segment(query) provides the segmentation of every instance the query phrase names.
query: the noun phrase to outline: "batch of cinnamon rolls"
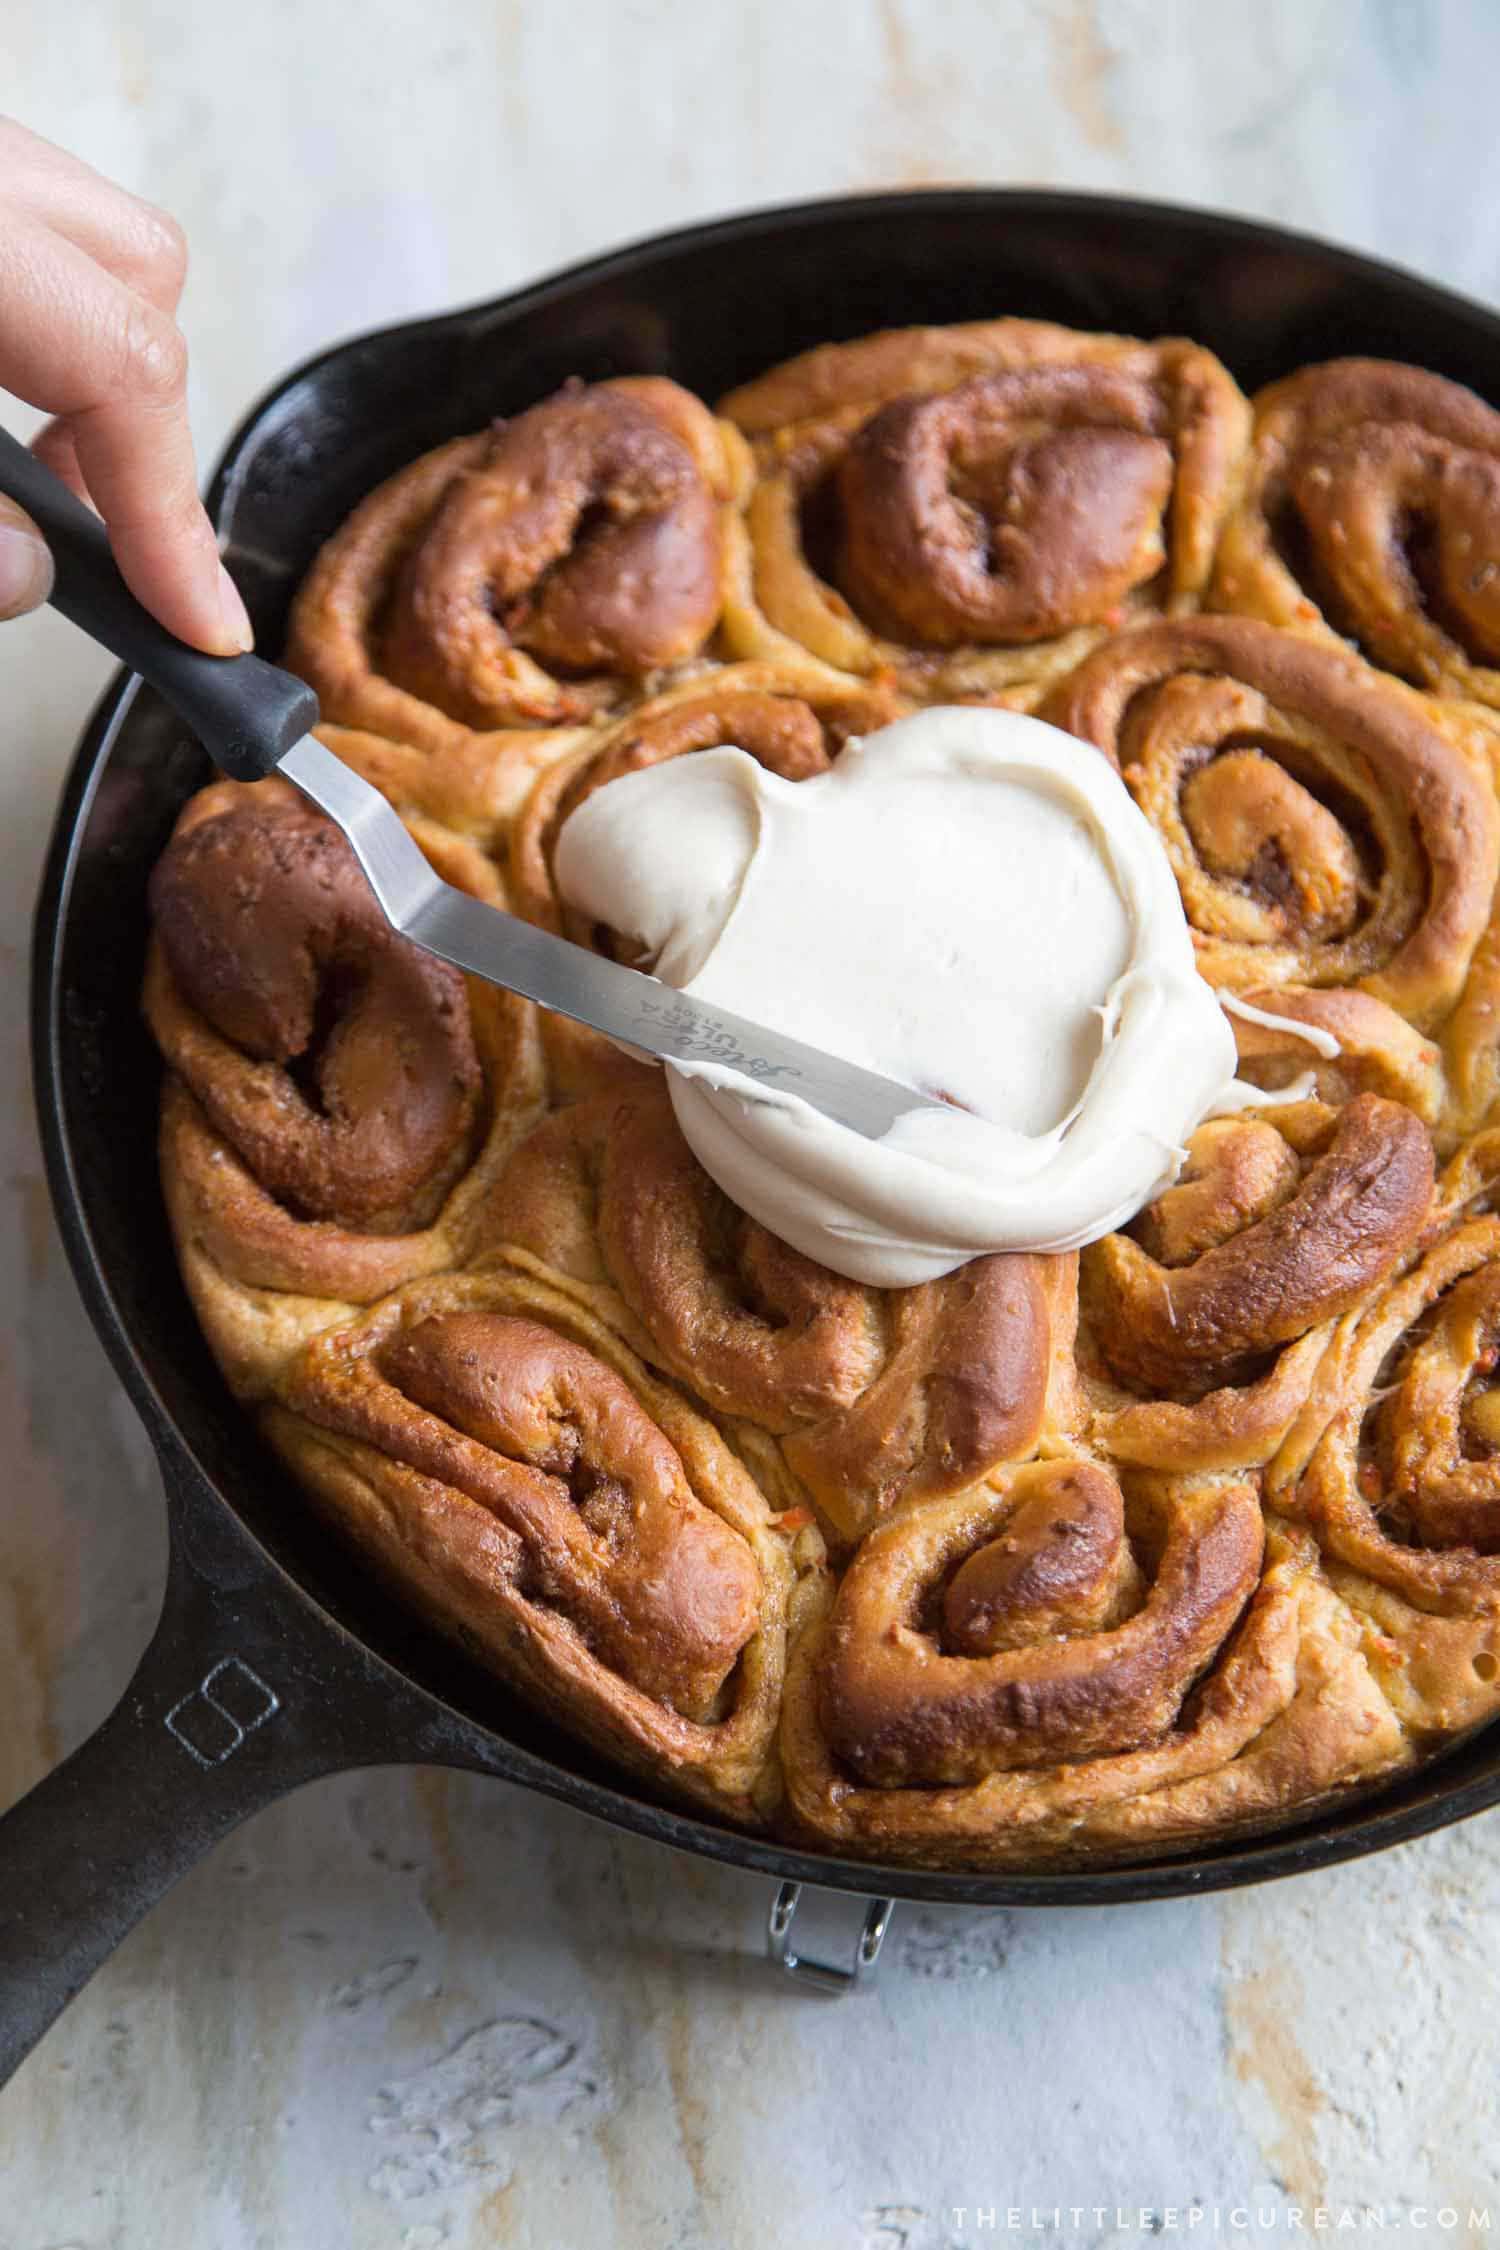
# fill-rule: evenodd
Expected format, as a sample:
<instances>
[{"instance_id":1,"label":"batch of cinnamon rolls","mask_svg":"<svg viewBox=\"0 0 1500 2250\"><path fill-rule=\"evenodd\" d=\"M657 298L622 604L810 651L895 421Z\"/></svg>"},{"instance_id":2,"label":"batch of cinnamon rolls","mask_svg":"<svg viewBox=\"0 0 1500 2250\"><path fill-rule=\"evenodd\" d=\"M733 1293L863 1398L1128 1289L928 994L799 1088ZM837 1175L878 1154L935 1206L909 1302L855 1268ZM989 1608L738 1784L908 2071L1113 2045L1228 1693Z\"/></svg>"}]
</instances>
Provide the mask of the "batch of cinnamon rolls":
<instances>
[{"instance_id":1,"label":"batch of cinnamon rolls","mask_svg":"<svg viewBox=\"0 0 1500 2250\"><path fill-rule=\"evenodd\" d=\"M1113 761L1166 847L1207 980L1239 998L1240 1077L1283 1099L1202 1125L1176 1181L1128 1227L1075 1256L989 1256L919 1288L869 1289L819 1268L733 1208L679 1134L661 1075L583 1031L415 952L385 926L341 839L288 785L216 783L189 803L155 872L145 1010L164 1059L162 1174L183 1275L225 1377L306 1495L410 1601L535 1704L659 1794L816 1849L951 1869L1135 1860L1278 1826L1411 1767L1500 1712L1500 413L1436 374L1367 359L1310 366L1249 400L1209 351L1003 319L821 346L709 405L657 376L576 385L414 462L369 496L324 548L296 599L287 658L320 694L328 744L382 789L445 878L581 943L625 953L621 936L564 911L551 872L562 821L614 776L729 742L792 781L822 771L847 742L924 703L990 702L1039 713Z\"/></svg>"}]
</instances>

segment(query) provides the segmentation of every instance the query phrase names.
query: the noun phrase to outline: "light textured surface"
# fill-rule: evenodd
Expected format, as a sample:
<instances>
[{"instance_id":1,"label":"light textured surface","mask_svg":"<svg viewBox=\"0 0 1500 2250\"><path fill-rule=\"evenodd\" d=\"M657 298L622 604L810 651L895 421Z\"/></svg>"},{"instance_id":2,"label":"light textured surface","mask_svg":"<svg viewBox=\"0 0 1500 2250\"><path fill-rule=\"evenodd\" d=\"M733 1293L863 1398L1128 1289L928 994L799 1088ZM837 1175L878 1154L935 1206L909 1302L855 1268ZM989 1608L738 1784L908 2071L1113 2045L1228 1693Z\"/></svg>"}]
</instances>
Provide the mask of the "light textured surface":
<instances>
[{"instance_id":1,"label":"light textured surface","mask_svg":"<svg viewBox=\"0 0 1500 2250\"><path fill-rule=\"evenodd\" d=\"M1232 1899L1077 1916L898 1915L875 1992L834 2007L778 1990L759 1961L766 1886L661 1854L490 1783L394 1771L322 1784L256 1820L219 1850L130 1940L0 2098L0 2250L426 2250L426 2246L662 2244L664 2250L967 2250L991 2240L1129 2241L1152 2206L1221 2205L1194 2233L1222 2241L1246 2205L1260 2240L1312 2230L1312 2207L1381 2206L1385 2240L1491 2240L1499 2229L1495 2023L1500 2019L1500 1816L1350 1870ZM230 10L181 0L7 0L0 25L0 103L182 216L196 256L187 304L197 429L205 461L249 400L295 358L348 330L487 294L617 238L739 205L843 188L960 179L1098 185L1230 206L1347 238L1493 298L1500 289L1500 12L1471 0L927 0L583 0L550 6L513 0L262 0ZM52 1230L25 1090L23 966L28 908L58 778L105 664L57 620L0 628L4 1229L0 1353L0 1803L21 1790L106 1711L148 1634L163 1561L159 1495L146 1451L79 1310Z\"/></svg>"}]
</instances>

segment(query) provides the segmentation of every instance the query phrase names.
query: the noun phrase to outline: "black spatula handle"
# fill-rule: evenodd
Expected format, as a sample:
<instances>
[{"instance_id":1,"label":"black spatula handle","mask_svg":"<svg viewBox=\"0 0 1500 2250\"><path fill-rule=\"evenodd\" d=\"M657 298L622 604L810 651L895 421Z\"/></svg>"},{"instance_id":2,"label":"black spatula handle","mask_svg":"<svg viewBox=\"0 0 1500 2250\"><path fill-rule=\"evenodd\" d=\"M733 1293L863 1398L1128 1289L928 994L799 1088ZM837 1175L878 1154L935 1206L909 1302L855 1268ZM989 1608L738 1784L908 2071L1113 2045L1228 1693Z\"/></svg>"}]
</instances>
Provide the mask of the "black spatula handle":
<instances>
[{"instance_id":1,"label":"black spatula handle","mask_svg":"<svg viewBox=\"0 0 1500 2250\"><path fill-rule=\"evenodd\" d=\"M270 774L282 756L318 722L318 699L306 684L257 656L214 657L187 646L168 631L130 593L115 564L103 524L48 468L6 431L0 429L0 489L27 512L48 542L56 569L51 604L145 678L180 715L224 773L246 782Z\"/></svg>"}]
</instances>

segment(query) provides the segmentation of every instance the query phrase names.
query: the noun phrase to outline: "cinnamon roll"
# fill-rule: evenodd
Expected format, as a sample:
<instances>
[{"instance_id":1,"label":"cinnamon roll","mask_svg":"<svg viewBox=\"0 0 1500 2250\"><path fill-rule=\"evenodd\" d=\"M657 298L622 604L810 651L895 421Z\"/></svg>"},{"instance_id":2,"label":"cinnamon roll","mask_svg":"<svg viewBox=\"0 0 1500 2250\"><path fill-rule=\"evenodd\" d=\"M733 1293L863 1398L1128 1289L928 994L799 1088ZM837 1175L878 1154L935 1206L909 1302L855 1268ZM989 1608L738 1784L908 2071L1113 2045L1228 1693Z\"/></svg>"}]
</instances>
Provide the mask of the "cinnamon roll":
<instances>
[{"instance_id":1,"label":"cinnamon roll","mask_svg":"<svg viewBox=\"0 0 1500 2250\"><path fill-rule=\"evenodd\" d=\"M1079 1364L1094 1403L1094 1433L1116 1458L1161 1469L1236 1469L1268 1461L1304 1401L1337 1317L1363 1301L1411 1250L1431 1220L1433 1145L1421 1121L1398 1103L1363 1092L1338 1111L1312 1102L1206 1122L1192 1135L1183 1172L1124 1232L1109 1235L1082 1254Z\"/></svg>"},{"instance_id":2,"label":"cinnamon roll","mask_svg":"<svg viewBox=\"0 0 1500 2250\"><path fill-rule=\"evenodd\" d=\"M1463 995L1490 918L1500 857L1500 816L1483 750L1462 715L1420 697L1338 649L1246 619L1201 618L1142 627L1094 652L1048 697L1042 714L1110 755L1163 840L1197 941L1200 973L1258 1008L1332 1032L1342 1051L1338 1071L1320 1077L1320 1093L1337 1093L1341 1079L1405 1098L1433 1117L1445 1090L1440 1049L1430 1041ZM1286 1059L1284 1026L1278 1052L1250 1037L1240 1043L1252 1071ZM1356 1012L1308 999L1331 989L1366 996Z\"/></svg>"},{"instance_id":3,"label":"cinnamon roll","mask_svg":"<svg viewBox=\"0 0 1500 2250\"><path fill-rule=\"evenodd\" d=\"M747 472L743 443L689 393L659 377L628 377L588 386L575 383L518 416L425 455L372 493L325 546L294 604L286 661L317 689L326 719L429 751L451 753L475 733L568 725L624 702L649 682L701 657L716 632L737 533L736 514Z\"/></svg>"},{"instance_id":4,"label":"cinnamon roll","mask_svg":"<svg viewBox=\"0 0 1500 2250\"><path fill-rule=\"evenodd\" d=\"M234 1387L254 1394L309 1329L410 1279L458 1263L476 1247L488 1187L541 1100L543 1073L528 1005L444 965L390 930L343 836L283 781L214 784L188 803L150 882L153 926L143 1006L167 1066L161 1125L161 1173L181 1264L203 1325ZM451 880L465 869L428 836L425 843Z\"/></svg>"},{"instance_id":5,"label":"cinnamon roll","mask_svg":"<svg viewBox=\"0 0 1500 2250\"><path fill-rule=\"evenodd\" d=\"M835 1537L852 1539L905 1499L959 1491L1032 1447L1045 1424L1054 1327L1042 1259L1010 1256L977 1259L943 1280L904 1290L871 1289L827 1272L738 1211L704 1173L681 1135L660 1076L642 1072L636 1081L559 1111L521 1143L496 1185L493 1235L552 1285L567 1289L632 1342L643 1358L685 1382L741 1441L774 1440L781 1473L817 1504Z\"/></svg>"},{"instance_id":6,"label":"cinnamon roll","mask_svg":"<svg viewBox=\"0 0 1500 2250\"><path fill-rule=\"evenodd\" d=\"M1500 705L1500 563L1494 528L1500 509L1500 414L1464 387L1418 367L1353 357L1312 366L1268 387L1254 399L1254 434L1242 499L1226 526L1210 591L1212 606L1351 640L1375 663L1430 691Z\"/></svg>"},{"instance_id":7,"label":"cinnamon roll","mask_svg":"<svg viewBox=\"0 0 1500 2250\"><path fill-rule=\"evenodd\" d=\"M1269 1502L1309 1527L1322 1548L1327 1578L1361 1623L1368 1660L1386 1698L1416 1743L1428 1746L1493 1716L1500 1706L1500 1399L1493 1382L1500 1356L1500 1222L1487 1209L1497 1160L1491 1134L1488 1147L1463 1152L1444 1186L1444 1223L1419 1261L1342 1321L1305 1404L1267 1472Z\"/></svg>"},{"instance_id":8,"label":"cinnamon roll","mask_svg":"<svg viewBox=\"0 0 1500 2250\"><path fill-rule=\"evenodd\" d=\"M408 1286L359 1319L322 1331L280 1374L264 1418L268 1434L311 1492L429 1615L600 1749L733 1819L764 1819L780 1792L774 1750L790 1608L800 1581L821 1569L819 1544L804 1522L781 1523L714 1429L670 1386L653 1379L615 1335L540 1283L512 1272L438 1278Z\"/></svg>"},{"instance_id":9,"label":"cinnamon roll","mask_svg":"<svg viewBox=\"0 0 1500 2250\"><path fill-rule=\"evenodd\" d=\"M930 701L1017 692L1023 700L1105 632L1144 616L1198 606L1248 431L1248 407L1225 369L1204 349L1178 340L1149 344L1018 319L940 329L895 330L809 352L729 395L720 410L754 442L757 475L747 514L751 555L725 606L725 641L740 656L812 655L844 676L892 675L902 690Z\"/></svg>"},{"instance_id":10,"label":"cinnamon roll","mask_svg":"<svg viewBox=\"0 0 1500 2250\"><path fill-rule=\"evenodd\" d=\"M1314 1542L1264 1518L1253 1483L1119 1475L1084 1457L1062 1456L1015 1468L983 1490L903 1512L873 1532L799 1634L788 1680L782 1735L789 1813L804 1837L832 1849L924 1864L978 1866L1151 1855L1202 1830L1263 1827L1294 1801L1313 1802L1411 1761L1406 1738L1372 1679L1348 1615L1320 1581Z\"/></svg>"}]
</instances>

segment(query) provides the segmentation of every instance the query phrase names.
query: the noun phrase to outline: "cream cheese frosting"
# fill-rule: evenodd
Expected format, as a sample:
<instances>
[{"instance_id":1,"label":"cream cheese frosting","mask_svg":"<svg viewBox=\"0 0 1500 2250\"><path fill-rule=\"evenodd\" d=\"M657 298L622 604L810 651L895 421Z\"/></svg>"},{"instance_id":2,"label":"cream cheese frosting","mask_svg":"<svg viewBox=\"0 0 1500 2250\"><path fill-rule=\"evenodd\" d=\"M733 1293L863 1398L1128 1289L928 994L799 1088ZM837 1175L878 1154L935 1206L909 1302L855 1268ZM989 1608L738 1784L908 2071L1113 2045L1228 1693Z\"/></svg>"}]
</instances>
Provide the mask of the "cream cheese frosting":
<instances>
[{"instance_id":1,"label":"cream cheese frosting","mask_svg":"<svg viewBox=\"0 0 1500 2250\"><path fill-rule=\"evenodd\" d=\"M556 855L557 884L570 905L638 942L663 981L889 1075L943 1103L913 1110L877 1143L719 1065L668 1066L674 1111L700 1163L739 1206L821 1264L863 1283L906 1287L990 1251L1073 1249L1121 1225L1177 1174L1188 1133L1213 1110L1240 1106L1234 1038L1211 987L1197 973L1189 928L1163 847L1110 764L1095 750L1043 722L1004 710L931 708L848 745L828 773L792 784L728 745L623 776L593 793L563 826Z\"/></svg>"}]
</instances>

